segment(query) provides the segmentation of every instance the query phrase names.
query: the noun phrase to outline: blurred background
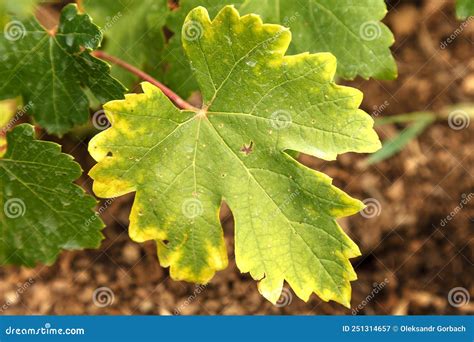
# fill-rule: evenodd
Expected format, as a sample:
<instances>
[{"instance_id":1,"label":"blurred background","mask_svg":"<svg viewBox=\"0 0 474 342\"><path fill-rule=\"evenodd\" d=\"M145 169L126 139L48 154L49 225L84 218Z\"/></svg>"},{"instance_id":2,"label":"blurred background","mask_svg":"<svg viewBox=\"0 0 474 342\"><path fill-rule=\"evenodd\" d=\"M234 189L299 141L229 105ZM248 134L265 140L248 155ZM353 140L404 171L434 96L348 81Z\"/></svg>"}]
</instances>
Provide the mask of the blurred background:
<instances>
[{"instance_id":1,"label":"blurred background","mask_svg":"<svg viewBox=\"0 0 474 342\"><path fill-rule=\"evenodd\" d=\"M457 21L454 11L454 1L441 0L387 1L388 13L384 21L394 33L396 41L392 48L400 72L396 81L361 80L341 83L363 90L365 96L362 108L376 118L392 117L396 115L428 111L439 119L429 125L418 137L410 139L400 152L385 160L368 165L367 156L354 154L341 155L336 162L325 162L309 156L300 156L301 162L334 178L334 184L367 204L367 210L339 222L360 248L363 256L351 260L359 278L353 284L352 310L336 304L322 302L314 294L306 304L286 288L276 306L264 300L250 276L239 272L233 260L233 221L224 211L223 222L229 256L229 266L214 277L210 284L200 286L171 280L167 270L158 265L154 243L136 244L127 236L128 217L133 199L132 195L101 202L100 211L107 226L104 231L106 237L100 250L64 252L54 266L39 266L34 269L15 267L0 267L0 314L155 314L168 315L300 314L304 315L327 314L474 314L474 304L469 300L474 294L474 176L474 126L469 117L463 117L461 122L444 119L454 104L474 102L474 20ZM64 151L73 155L86 171L94 164L87 152L88 135L79 137L73 133L61 139L46 137L62 143ZM387 141L406 131L409 125L398 121L376 127L382 141ZM39 13L45 22L54 22L60 6L45 6ZM91 180L85 175L77 182L91 193ZM456 32L456 38L447 44L447 39Z\"/></svg>"}]
</instances>

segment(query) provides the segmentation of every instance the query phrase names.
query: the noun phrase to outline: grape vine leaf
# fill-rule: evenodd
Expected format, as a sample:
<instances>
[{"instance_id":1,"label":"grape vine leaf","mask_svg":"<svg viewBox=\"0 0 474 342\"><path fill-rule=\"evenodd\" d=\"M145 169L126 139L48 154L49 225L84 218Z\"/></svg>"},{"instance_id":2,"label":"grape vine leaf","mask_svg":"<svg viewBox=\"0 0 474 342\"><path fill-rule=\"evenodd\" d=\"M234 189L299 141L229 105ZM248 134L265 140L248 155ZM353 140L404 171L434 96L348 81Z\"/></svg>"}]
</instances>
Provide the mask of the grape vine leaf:
<instances>
[{"instance_id":1,"label":"grape vine leaf","mask_svg":"<svg viewBox=\"0 0 474 342\"><path fill-rule=\"evenodd\" d=\"M156 240L161 265L170 268L171 278L201 283L209 282L216 271L226 268L228 260L218 213L222 200L229 204L235 219L235 251L237 267L259 281L259 291L273 303L279 298L285 280L291 285L297 295L306 301L313 291L326 301L333 300L348 306L350 299L350 281L357 278L348 259L359 255L359 250L337 224L336 218L351 215L363 208L363 204L332 185L330 177L305 167L285 153L287 149L303 152L331 161L344 152L372 152L381 147L371 117L358 108L363 95L356 89L336 85L333 81L337 60L329 53L285 55L291 40L290 30L278 25L264 24L257 15L242 16L230 5L221 10L212 22L206 9L200 6L189 13L184 26L193 25L198 34L191 36L183 35L183 45L202 91L204 103L200 110L178 110L159 89L148 83L142 83L144 94L129 94L122 100L108 102L103 109L113 125L90 140L89 151L98 164L89 172L94 181L94 192L101 197L113 197L136 191L136 196L130 218L130 236L136 241Z\"/></svg>"},{"instance_id":2,"label":"grape vine leaf","mask_svg":"<svg viewBox=\"0 0 474 342\"><path fill-rule=\"evenodd\" d=\"M474 1L472 0L457 0L456 5L456 14L459 19L465 19L469 17L470 16L474 16Z\"/></svg>"},{"instance_id":3,"label":"grape vine leaf","mask_svg":"<svg viewBox=\"0 0 474 342\"><path fill-rule=\"evenodd\" d=\"M0 77L3 81L0 87L0 99L12 98L18 95L22 95L25 103L30 103L30 109L36 121L50 133L62 135L75 125L85 123L89 115L89 103L83 88L87 87L101 103L124 97L125 88L116 80L109 75L109 66L104 62L90 55L90 51L99 47L102 37L99 28L92 23L89 16L78 14L76 5L70 4L62 10L58 30L54 34L45 30L33 16L23 21L13 20L0 38Z\"/></svg>"},{"instance_id":4,"label":"grape vine leaf","mask_svg":"<svg viewBox=\"0 0 474 342\"><path fill-rule=\"evenodd\" d=\"M86 0L83 4L86 11L102 29L105 37L104 51L118 57L156 77L160 76L158 65L165 45L164 27L169 11L166 0L123 0L119 1L113 0ZM112 66L112 75L116 77L127 86L131 87L138 80L135 76L120 68Z\"/></svg>"},{"instance_id":5,"label":"grape vine leaf","mask_svg":"<svg viewBox=\"0 0 474 342\"><path fill-rule=\"evenodd\" d=\"M72 250L98 247L102 238L101 230L104 225L92 210L96 203L94 198L85 194L84 190L73 183L81 174L81 168L69 155L62 153L59 145L51 142L35 140L33 126L23 123L7 134L8 147L5 155L0 160L0 264L16 264L32 267L38 262L49 264L53 263L62 249Z\"/></svg>"},{"instance_id":6,"label":"grape vine leaf","mask_svg":"<svg viewBox=\"0 0 474 342\"><path fill-rule=\"evenodd\" d=\"M209 14L214 15L223 5L234 4L241 13L255 13L261 15L265 22L278 23L290 28L294 34L289 52L296 53L307 51L314 52L330 52L336 56L338 60L337 75L346 79L354 79L358 74L364 78L393 79L397 77L397 67L389 48L394 42L393 36L389 29L380 21L385 15L387 11L386 6L383 0L311 0L304 1L284 0L239 0L235 1L199 0L181 0L179 9L168 16L167 27L176 34L171 39L165 53L164 59L168 65L163 80L172 88L185 97L189 96L190 92L197 89L196 81L194 80L180 42L180 34L184 19L189 10L199 5L211 9ZM186 27L190 31L192 35L192 27Z\"/></svg>"},{"instance_id":7,"label":"grape vine leaf","mask_svg":"<svg viewBox=\"0 0 474 342\"><path fill-rule=\"evenodd\" d=\"M295 35L289 51L295 53L308 50L312 52L330 52L335 55L338 61L338 67L337 74L345 79L353 79L359 75L366 79L373 77L377 79L395 79L397 75L397 67L389 48L394 43L394 37L388 28L380 21L386 16L387 10L384 0L308 0L304 1L286 0L246 0L240 8L240 12L247 13L257 13L263 16L263 21L280 23L290 28Z\"/></svg>"},{"instance_id":8,"label":"grape vine leaf","mask_svg":"<svg viewBox=\"0 0 474 342\"><path fill-rule=\"evenodd\" d=\"M182 38L181 33L185 19L189 11L199 6L205 7L211 16L215 16L225 5L234 5L239 6L244 0L181 0L179 3L179 8L169 14L166 24L168 29L174 33L165 48L161 62L162 75L159 75L160 79L172 89L179 94L186 98L194 91L198 89L198 84L192 72L181 42ZM187 33L193 35L193 26L185 27Z\"/></svg>"}]
</instances>

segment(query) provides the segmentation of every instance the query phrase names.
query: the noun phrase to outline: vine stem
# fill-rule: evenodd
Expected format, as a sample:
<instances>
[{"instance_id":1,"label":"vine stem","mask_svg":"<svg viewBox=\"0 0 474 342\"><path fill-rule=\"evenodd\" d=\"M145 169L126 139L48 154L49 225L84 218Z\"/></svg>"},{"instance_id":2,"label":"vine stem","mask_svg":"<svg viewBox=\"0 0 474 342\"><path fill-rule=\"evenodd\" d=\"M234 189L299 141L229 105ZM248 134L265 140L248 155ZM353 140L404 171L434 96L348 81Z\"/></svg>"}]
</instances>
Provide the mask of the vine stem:
<instances>
[{"instance_id":1,"label":"vine stem","mask_svg":"<svg viewBox=\"0 0 474 342\"><path fill-rule=\"evenodd\" d=\"M142 79L149 82L154 85L158 87L166 96L180 108L186 110L191 110L198 111L198 109L187 102L169 88L148 74L128 63L124 61L117 57L110 55L103 51L95 51L91 53L96 57L102 59L118 66L128 71Z\"/></svg>"}]
</instances>

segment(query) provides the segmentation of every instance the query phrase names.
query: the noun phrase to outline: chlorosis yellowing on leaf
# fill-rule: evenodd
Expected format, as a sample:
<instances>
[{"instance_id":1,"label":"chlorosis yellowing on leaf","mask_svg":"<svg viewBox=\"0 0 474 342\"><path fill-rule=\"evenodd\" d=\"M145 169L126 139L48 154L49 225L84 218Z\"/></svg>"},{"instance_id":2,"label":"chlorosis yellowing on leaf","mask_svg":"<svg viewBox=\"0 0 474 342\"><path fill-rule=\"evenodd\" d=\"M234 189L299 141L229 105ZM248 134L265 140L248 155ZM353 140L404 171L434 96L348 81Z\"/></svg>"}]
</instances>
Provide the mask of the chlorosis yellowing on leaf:
<instances>
[{"instance_id":1,"label":"chlorosis yellowing on leaf","mask_svg":"<svg viewBox=\"0 0 474 342\"><path fill-rule=\"evenodd\" d=\"M334 300L348 307L351 293L350 282L357 278L348 259L360 255L357 247L337 224L335 219L357 213L364 205L332 185L329 177L302 165L288 155L285 150L294 150L331 161L344 152L372 152L381 147L371 117L358 108L363 96L357 89L335 85L333 79L336 69L336 58L328 53L285 55L291 41L290 30L279 25L263 24L259 16L251 14L242 16L231 6L227 6L211 21L205 8L199 7L190 12L183 26L182 43L203 96L203 106L196 110L178 110L159 89L148 83L142 83L143 93L126 95L125 100L109 102L103 107L113 126L92 139L89 146L90 153L98 163L91 171L95 193L102 197L113 197L132 192L136 194L130 220L130 235L136 241L156 240L161 265L170 268L171 278L200 283L208 283L216 271L226 268L228 260L218 213L223 200L228 204L235 218L235 251L237 266L258 281L259 292L273 303L277 302L285 280L300 298L306 301L313 292L326 301Z\"/></svg>"}]
</instances>

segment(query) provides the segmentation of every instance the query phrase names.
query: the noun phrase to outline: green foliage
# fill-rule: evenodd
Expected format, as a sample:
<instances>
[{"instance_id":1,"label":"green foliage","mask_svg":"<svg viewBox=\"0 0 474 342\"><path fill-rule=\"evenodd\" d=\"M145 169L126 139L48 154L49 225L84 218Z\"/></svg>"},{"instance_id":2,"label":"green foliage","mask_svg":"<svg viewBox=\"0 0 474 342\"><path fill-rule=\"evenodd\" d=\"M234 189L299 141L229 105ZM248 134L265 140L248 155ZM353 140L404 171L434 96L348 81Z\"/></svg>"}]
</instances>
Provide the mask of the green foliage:
<instances>
[{"instance_id":1,"label":"green foliage","mask_svg":"<svg viewBox=\"0 0 474 342\"><path fill-rule=\"evenodd\" d=\"M222 200L229 204L235 219L235 251L237 265L242 272L249 272L259 283L259 291L272 302L276 302L280 295L284 280L288 282L299 297L306 301L314 291L325 301L334 300L349 307L351 281L357 278L348 259L359 255L359 250L337 224L335 219L357 213L364 205L332 185L330 177L305 167L286 154L285 150L295 150L331 161L344 152L372 152L381 147L370 116L358 108L362 99L361 93L355 89L336 85L333 80L336 69L336 59L329 53L285 55L291 41L289 30L279 25L264 24L256 14L240 17L234 7L223 8L211 23L207 10L201 7L191 11L184 22L182 44L202 94L204 103L201 109L183 111L176 108L161 91L147 82L142 85L144 93L127 95L125 100L109 102L104 107L112 127L96 136L90 143L89 150L98 163L91 171L95 193L102 197L113 197L132 192L137 192L130 220L130 236L137 241L156 240L161 264L170 267L171 277L206 284L216 272L227 266L227 255L218 215Z\"/></svg>"},{"instance_id":2,"label":"green foliage","mask_svg":"<svg viewBox=\"0 0 474 342\"><path fill-rule=\"evenodd\" d=\"M83 88L88 88L100 102L104 102L122 97L125 90L121 84L109 75L109 66L102 61L91 56L90 51L98 48L102 39L102 35L98 27L93 24L88 16L78 14L76 5L68 5L62 11L58 30L54 35L46 31L33 16L25 20L14 19L7 24L5 32L0 38L0 77L2 81L0 88L0 99L7 99L22 95L25 103L29 103L35 120L50 133L62 135L75 125L85 123L89 115L89 102Z\"/></svg>"},{"instance_id":3,"label":"green foliage","mask_svg":"<svg viewBox=\"0 0 474 342\"><path fill-rule=\"evenodd\" d=\"M182 30L186 31L190 35L195 34L193 27L182 27L188 13L193 9L199 6L205 7L213 18L225 5L232 5L239 6L244 0L231 1L233 0L181 0L179 4L179 8L171 13L167 20L167 27L173 34L164 52L162 64L164 72L161 76L165 84L169 85L172 89L182 96L187 97L194 91L198 90L198 85L185 54L182 44Z\"/></svg>"},{"instance_id":4,"label":"green foliage","mask_svg":"<svg viewBox=\"0 0 474 342\"><path fill-rule=\"evenodd\" d=\"M14 14L19 18L24 18L32 15L34 10L34 6L39 0L21 0L9 1L3 0L5 1L0 2L0 24L2 28L8 23L8 19L10 15Z\"/></svg>"},{"instance_id":5,"label":"green foliage","mask_svg":"<svg viewBox=\"0 0 474 342\"><path fill-rule=\"evenodd\" d=\"M392 79L397 76L397 68L389 49L393 42L393 36L387 27L379 21L387 14L384 0L312 0L301 2L290 0L180 0L178 10L170 11L163 0L159 3L146 1L85 0L86 8L98 22L105 24L103 20L104 16L113 17L120 13L126 13L117 24L110 25L109 29L104 30L107 38L106 51L118 56L158 78L179 94L185 97L198 90L198 85L194 77L181 44L181 35L184 30L193 35L192 27L183 27L184 20L188 12L198 6L206 7L212 17L225 5L233 5L243 13L255 13L261 15L265 22L281 24L291 29L294 37L289 51L292 53L309 52L330 52L338 58L337 74L344 79L352 79L359 75L365 78ZM162 34L165 27L173 33L168 42L164 44ZM133 79L120 71L116 75L128 85Z\"/></svg>"},{"instance_id":6,"label":"green foliage","mask_svg":"<svg viewBox=\"0 0 474 342\"><path fill-rule=\"evenodd\" d=\"M181 0L179 9L171 14L167 22L169 29L175 33L171 39L167 48L164 59L167 65L167 71L164 76L165 82L184 96L188 96L190 92L197 89L197 85L194 81L180 43L181 31L189 31L193 27L183 27L184 18L191 9L199 5L207 7L212 17L224 4L233 4L243 13L255 13L261 15L265 22L278 23L290 28L294 36L289 52L298 53L307 51L314 52L330 52L338 58L338 75L346 79L352 79L359 75L365 78L392 79L397 76L397 68L389 49L393 42L393 36L387 27L379 21L386 15L386 8L384 0L312 0L301 2L290 0L243 0L239 1L197 0Z\"/></svg>"},{"instance_id":7,"label":"green foliage","mask_svg":"<svg viewBox=\"0 0 474 342\"><path fill-rule=\"evenodd\" d=\"M50 264L55 261L59 252L63 249L97 248L102 238L100 231L103 226L101 221L92 210L96 203L93 198L85 194L81 187L71 183L81 175L81 167L73 161L71 156L61 153L60 146L55 143L35 140L33 127L26 124L17 126L7 137L8 150L0 162L0 264L13 264L33 266L38 262Z\"/></svg>"},{"instance_id":8,"label":"green foliage","mask_svg":"<svg viewBox=\"0 0 474 342\"><path fill-rule=\"evenodd\" d=\"M84 5L86 11L102 29L106 38L104 50L112 55L117 56L137 67L155 76L160 76L159 68L160 59L165 45L164 28L169 10L167 6L167 0L85 0ZM129 87L137 81L136 77L118 67L112 67L112 74Z\"/></svg>"},{"instance_id":9,"label":"green foliage","mask_svg":"<svg viewBox=\"0 0 474 342\"><path fill-rule=\"evenodd\" d=\"M465 19L469 17L470 16L474 16L474 1L472 0L457 0L456 5L456 13L458 18L461 19Z\"/></svg>"},{"instance_id":10,"label":"green foliage","mask_svg":"<svg viewBox=\"0 0 474 342\"><path fill-rule=\"evenodd\" d=\"M352 79L359 75L365 78L373 77L379 79L394 79L397 75L397 68L389 48L394 42L393 36L388 28L379 21L384 18L387 11L386 6L383 0L309 0L305 1L283 0L245 0L239 11L245 13L256 13L262 15L265 22L280 23L290 28L294 36L290 50L292 54L306 51L315 52L330 52L335 55L338 61L337 75L345 79Z\"/></svg>"}]
</instances>

